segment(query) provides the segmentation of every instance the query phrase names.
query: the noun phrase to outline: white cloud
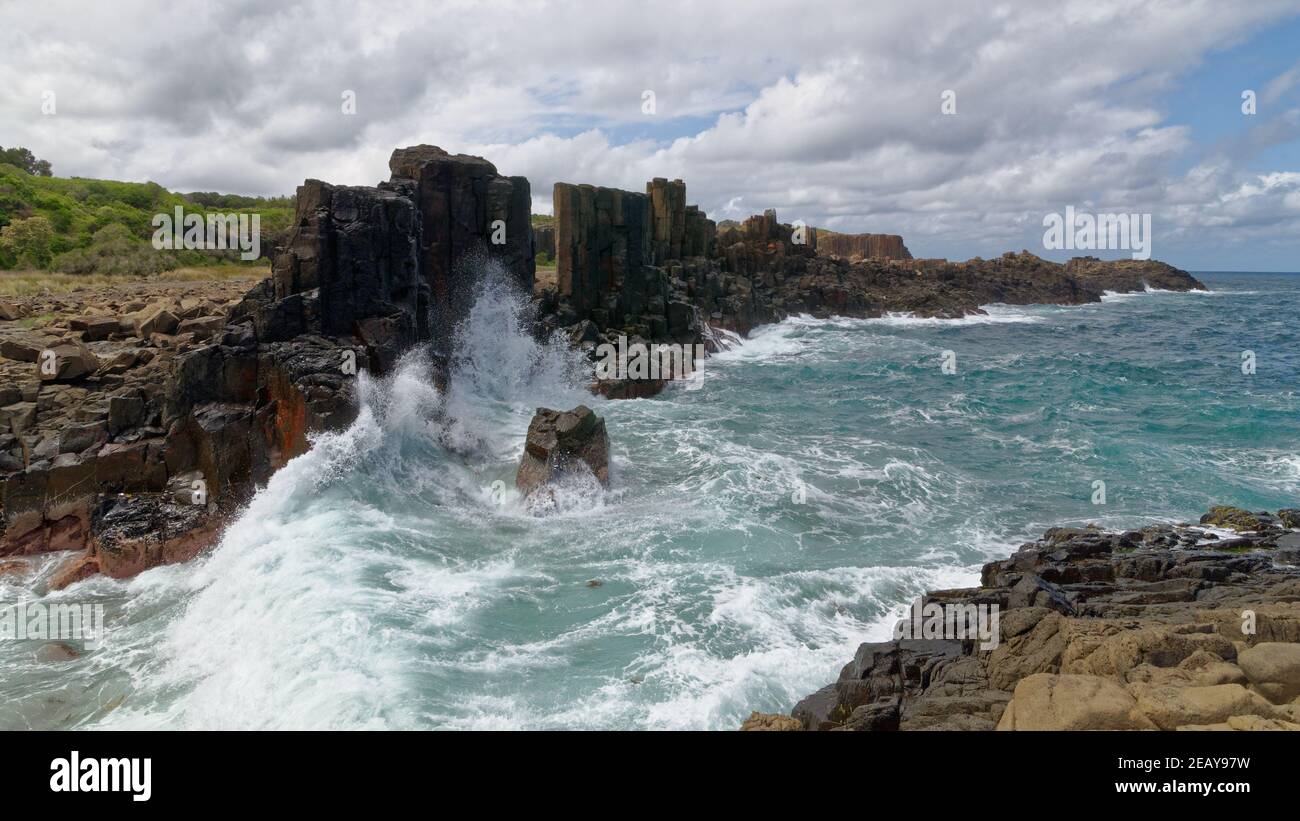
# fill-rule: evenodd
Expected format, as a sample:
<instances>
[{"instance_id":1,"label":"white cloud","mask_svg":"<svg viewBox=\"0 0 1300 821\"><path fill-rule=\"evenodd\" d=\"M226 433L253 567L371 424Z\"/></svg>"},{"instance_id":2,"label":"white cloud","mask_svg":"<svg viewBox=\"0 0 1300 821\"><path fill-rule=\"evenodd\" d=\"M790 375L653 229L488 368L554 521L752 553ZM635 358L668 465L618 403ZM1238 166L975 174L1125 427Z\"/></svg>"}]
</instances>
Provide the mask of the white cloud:
<instances>
[{"instance_id":1,"label":"white cloud","mask_svg":"<svg viewBox=\"0 0 1300 821\"><path fill-rule=\"evenodd\" d=\"M1195 147L1187 128L1167 121L1162 102L1178 78L1206 57L1300 11L1296 0L1261 0L1247 4L1079 0L1004 3L992 9L960 0L915 0L907 3L699 2L443 2L432 5L366 0L283 7L245 0L217 7L199 0L177 0L162 11L141 1L89 5L51 0L27 9L0 3L0 144L29 146L63 174L154 180L173 188L283 194L309 176L360 185L387 177L387 156L395 146L424 142L488 157L505 173L529 176L537 209L546 209L555 180L641 189L651 176L683 177L690 197L719 219L777 207L781 216L839 229L902 232L915 252L937 255L987 255L1034 242L1042 214L1070 204L1156 213L1158 250L1179 241L1222 246L1294 227L1295 182L1266 183L1224 161L1179 172ZM1296 121L1285 113L1260 125L1251 139L1266 147L1293 136ZM1279 98L1295 84L1294 69L1275 78L1264 93ZM40 92L58 91L59 114L41 117ZM940 93L956 90L958 115L940 114ZM357 92L357 116L339 112L344 88ZM643 89L656 92L657 113L647 118L640 109Z\"/></svg>"}]
</instances>

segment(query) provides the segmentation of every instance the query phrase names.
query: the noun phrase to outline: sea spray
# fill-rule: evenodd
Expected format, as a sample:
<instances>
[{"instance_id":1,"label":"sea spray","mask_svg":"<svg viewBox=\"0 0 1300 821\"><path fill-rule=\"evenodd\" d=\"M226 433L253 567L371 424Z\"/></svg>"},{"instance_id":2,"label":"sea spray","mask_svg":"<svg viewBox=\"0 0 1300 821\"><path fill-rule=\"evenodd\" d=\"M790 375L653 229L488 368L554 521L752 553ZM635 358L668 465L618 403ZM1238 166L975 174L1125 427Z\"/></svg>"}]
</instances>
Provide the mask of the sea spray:
<instances>
[{"instance_id":1,"label":"sea spray","mask_svg":"<svg viewBox=\"0 0 1300 821\"><path fill-rule=\"evenodd\" d=\"M1050 526L1092 522L1120 527L1200 514L1209 498L1260 510L1294 506L1300 475L1283 444L1300 438L1295 376L1299 371L1300 277L1210 275L1215 297L1156 293L1108 303L1006 309L1034 321L789 320L710 360L708 390L668 392L651 401L607 402L566 384L559 364L520 354L538 344L490 289L473 331L476 380L452 378L449 397L440 396L419 366L362 385L366 405L352 430L324 438L273 478L214 554L195 563L154 569L126 582L92 578L63 595L105 603L110 641L73 661L41 665L29 643L0 641L0 727L734 728L753 710L780 712L832 679L860 641L886 640L909 604L928 590L977 585L980 563L1005 556ZM599 506L537 518L509 493L528 420L537 404L571 407L581 401L596 406L609 428L618 486ZM444 431L458 423L473 431L474 446L448 450ZM1241 373L1238 352L1248 347L1260 357L1254 375ZM944 350L957 352L959 371L945 376L937 365ZM0 589L10 601L24 596L13 576L0 576ZM1107 504L1093 506L1091 481L1107 481ZM792 498L795 479L805 487L802 504Z\"/></svg>"}]
</instances>

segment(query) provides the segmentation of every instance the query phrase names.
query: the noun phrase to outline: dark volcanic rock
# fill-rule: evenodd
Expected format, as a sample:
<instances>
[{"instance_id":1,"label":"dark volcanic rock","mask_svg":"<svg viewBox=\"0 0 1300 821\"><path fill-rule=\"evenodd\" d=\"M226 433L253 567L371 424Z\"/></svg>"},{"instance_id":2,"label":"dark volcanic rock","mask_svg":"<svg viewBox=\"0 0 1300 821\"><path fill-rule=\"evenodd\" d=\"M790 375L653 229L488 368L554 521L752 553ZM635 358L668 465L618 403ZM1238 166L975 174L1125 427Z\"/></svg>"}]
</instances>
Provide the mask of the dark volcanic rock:
<instances>
[{"instance_id":1,"label":"dark volcanic rock","mask_svg":"<svg viewBox=\"0 0 1300 821\"><path fill-rule=\"evenodd\" d=\"M1054 528L1007 559L985 565L980 588L931 592L921 604L998 606L1000 614L996 646L963 638L911 639L863 644L835 682L798 703L791 714L806 729L885 730L904 729L1300 729L1300 705L1292 703L1300 691L1300 566L1272 544L1287 544L1300 533L1254 534L1230 550L1200 546L1208 534L1195 527L1162 525L1116 534L1093 528ZM1239 520L1236 508L1215 508L1206 520ZM1246 514L1258 520L1271 514Z\"/></svg>"},{"instance_id":2,"label":"dark volcanic rock","mask_svg":"<svg viewBox=\"0 0 1300 821\"><path fill-rule=\"evenodd\" d=\"M272 312L262 335L268 339L290 339L306 331L336 336L353 334L361 320L383 316L391 325L396 347L407 348L419 339L421 320L428 308L427 286L422 283L419 270L420 220L410 196L383 188L335 186L311 179L298 188L297 226L292 230L284 251L273 261L275 297L281 301L314 291L319 307L305 312L301 297L289 305L297 310Z\"/></svg>"},{"instance_id":3,"label":"dark volcanic rock","mask_svg":"<svg viewBox=\"0 0 1300 821\"><path fill-rule=\"evenodd\" d=\"M884 234L845 234L816 230L815 246L819 253L853 259L913 259L912 255L906 247L901 236Z\"/></svg>"},{"instance_id":4,"label":"dark volcanic rock","mask_svg":"<svg viewBox=\"0 0 1300 821\"><path fill-rule=\"evenodd\" d=\"M650 199L647 195L587 185L556 183L554 189L556 241L557 286L560 297L568 302L579 316L593 315L606 318L623 292L629 276L638 277L653 260ZM642 289L633 287L632 291L639 295Z\"/></svg>"},{"instance_id":5,"label":"dark volcanic rock","mask_svg":"<svg viewBox=\"0 0 1300 821\"><path fill-rule=\"evenodd\" d=\"M527 178L499 175L494 165L481 157L453 155L435 146L422 145L395 150L389 161L393 184L407 190L422 222L419 237L420 274L431 294L432 326L424 336L432 338L439 352L446 353L454 328L469 309L475 283L472 261L476 254L498 262L509 277L525 293L532 294L535 272L535 257L531 221L531 193Z\"/></svg>"},{"instance_id":6,"label":"dark volcanic rock","mask_svg":"<svg viewBox=\"0 0 1300 821\"><path fill-rule=\"evenodd\" d=\"M604 421L583 404L570 411L563 412L544 408L538 408L528 430L524 453L516 477L516 486L525 496L574 472L590 474L603 485L609 485L609 440Z\"/></svg>"}]
</instances>

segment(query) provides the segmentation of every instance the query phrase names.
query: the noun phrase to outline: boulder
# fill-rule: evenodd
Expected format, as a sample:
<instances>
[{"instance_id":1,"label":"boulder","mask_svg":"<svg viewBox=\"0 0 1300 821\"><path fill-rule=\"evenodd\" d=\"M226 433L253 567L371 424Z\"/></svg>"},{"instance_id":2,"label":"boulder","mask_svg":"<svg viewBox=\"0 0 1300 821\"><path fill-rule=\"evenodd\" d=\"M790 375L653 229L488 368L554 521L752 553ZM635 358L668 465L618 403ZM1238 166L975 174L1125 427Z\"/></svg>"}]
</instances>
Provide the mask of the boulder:
<instances>
[{"instance_id":1,"label":"boulder","mask_svg":"<svg viewBox=\"0 0 1300 821\"><path fill-rule=\"evenodd\" d=\"M21 318L25 315L21 307L16 303L5 300L0 300L0 320L5 321L13 321Z\"/></svg>"},{"instance_id":2,"label":"boulder","mask_svg":"<svg viewBox=\"0 0 1300 821\"><path fill-rule=\"evenodd\" d=\"M997 726L997 730L1118 730L1155 729L1156 725L1137 710L1138 702L1115 681L1100 676L1039 673L1028 676L1017 684L1013 696Z\"/></svg>"},{"instance_id":3,"label":"boulder","mask_svg":"<svg viewBox=\"0 0 1300 821\"><path fill-rule=\"evenodd\" d=\"M192 334L199 339L207 339L225 328L226 321L222 316L198 316L191 318L183 319L177 327L177 335Z\"/></svg>"},{"instance_id":4,"label":"boulder","mask_svg":"<svg viewBox=\"0 0 1300 821\"><path fill-rule=\"evenodd\" d=\"M1258 694L1238 684L1181 687L1169 685L1151 687L1145 686L1134 687L1138 691L1137 706L1140 713L1161 729L1170 730L1187 725L1209 725L1225 722L1234 716L1250 716L1286 720L1290 715L1271 704Z\"/></svg>"},{"instance_id":5,"label":"boulder","mask_svg":"<svg viewBox=\"0 0 1300 821\"><path fill-rule=\"evenodd\" d=\"M169 334L174 333L180 321L166 306L154 305L139 313L136 317L134 323L134 334L142 339L149 339L154 333Z\"/></svg>"},{"instance_id":6,"label":"boulder","mask_svg":"<svg viewBox=\"0 0 1300 821\"><path fill-rule=\"evenodd\" d=\"M37 406L35 402L20 402L12 405L0 408L0 433L7 427L15 437L20 436L35 424L37 413Z\"/></svg>"},{"instance_id":7,"label":"boulder","mask_svg":"<svg viewBox=\"0 0 1300 821\"><path fill-rule=\"evenodd\" d=\"M107 426L109 432L115 435L120 432L139 425L144 421L145 403L141 396L137 393L125 393L109 397Z\"/></svg>"},{"instance_id":8,"label":"boulder","mask_svg":"<svg viewBox=\"0 0 1300 821\"><path fill-rule=\"evenodd\" d=\"M609 482L609 440L604 421L584 404L565 412L538 407L528 431L524 452L516 477L516 486L526 497L538 488L553 482L568 474L587 472L594 476L601 484L607 486Z\"/></svg>"},{"instance_id":9,"label":"boulder","mask_svg":"<svg viewBox=\"0 0 1300 821\"><path fill-rule=\"evenodd\" d=\"M58 444L60 454L79 453L95 445L100 444L107 438L108 431L106 426L101 421L83 425L66 427L59 431Z\"/></svg>"},{"instance_id":10,"label":"boulder","mask_svg":"<svg viewBox=\"0 0 1300 821\"><path fill-rule=\"evenodd\" d=\"M111 335L119 331L120 321L117 317L99 317L85 317L75 318L69 321L69 326L72 330L81 332L81 337L84 342L107 340Z\"/></svg>"},{"instance_id":11,"label":"boulder","mask_svg":"<svg viewBox=\"0 0 1300 821\"><path fill-rule=\"evenodd\" d=\"M740 729L744 731L799 731L804 728L799 721L789 716L778 714L767 714L754 711L743 723Z\"/></svg>"},{"instance_id":12,"label":"boulder","mask_svg":"<svg viewBox=\"0 0 1300 821\"><path fill-rule=\"evenodd\" d=\"M99 360L91 350L79 341L71 341L55 345L47 350L53 353L53 367L47 366L45 357L49 355L42 351L39 371L41 381L52 382L75 381L95 373L99 367Z\"/></svg>"},{"instance_id":13,"label":"boulder","mask_svg":"<svg viewBox=\"0 0 1300 821\"><path fill-rule=\"evenodd\" d=\"M1248 678L1253 689L1275 704L1286 704L1300 696L1300 643L1263 642L1241 652L1238 657L1238 665Z\"/></svg>"},{"instance_id":14,"label":"boulder","mask_svg":"<svg viewBox=\"0 0 1300 821\"><path fill-rule=\"evenodd\" d=\"M35 363L46 346L44 341L28 334L11 335L0 340L0 357L20 362Z\"/></svg>"},{"instance_id":15,"label":"boulder","mask_svg":"<svg viewBox=\"0 0 1300 821\"><path fill-rule=\"evenodd\" d=\"M1224 505L1213 507L1199 519L1201 525L1210 525L1240 531L1255 531L1262 528L1263 523L1258 516L1240 508Z\"/></svg>"}]
</instances>

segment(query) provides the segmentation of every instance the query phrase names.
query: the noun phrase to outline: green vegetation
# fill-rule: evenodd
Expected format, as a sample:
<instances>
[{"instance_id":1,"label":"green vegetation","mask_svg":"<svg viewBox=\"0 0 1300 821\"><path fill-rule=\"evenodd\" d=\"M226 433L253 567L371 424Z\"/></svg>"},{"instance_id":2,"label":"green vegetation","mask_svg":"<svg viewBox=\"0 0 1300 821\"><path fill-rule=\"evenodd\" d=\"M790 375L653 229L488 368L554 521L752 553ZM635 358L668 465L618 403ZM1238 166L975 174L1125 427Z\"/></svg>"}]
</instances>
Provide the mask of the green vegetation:
<instances>
[{"instance_id":1,"label":"green vegetation","mask_svg":"<svg viewBox=\"0 0 1300 821\"><path fill-rule=\"evenodd\" d=\"M0 229L0 254L4 254L14 259L20 266L34 268L45 268L50 263L52 254L51 249L55 239L55 232L49 220L43 216L34 216L16 220Z\"/></svg>"},{"instance_id":2,"label":"green vegetation","mask_svg":"<svg viewBox=\"0 0 1300 821\"><path fill-rule=\"evenodd\" d=\"M155 250L149 242L155 230L151 220L159 213L173 214L177 206L198 214L237 212L260 214L262 253L270 253L276 236L290 225L294 210L294 197L262 198L204 192L185 194L171 192L157 184L48 176L50 166L24 149L0 150L0 270L14 268L35 269L81 275L150 275L180 267L240 262L238 250Z\"/></svg>"},{"instance_id":3,"label":"green vegetation","mask_svg":"<svg viewBox=\"0 0 1300 821\"><path fill-rule=\"evenodd\" d=\"M48 177L52 176L51 164L47 161L37 159L30 150L21 147L6 149L0 145L0 164L8 164L19 168L32 175Z\"/></svg>"}]
</instances>

